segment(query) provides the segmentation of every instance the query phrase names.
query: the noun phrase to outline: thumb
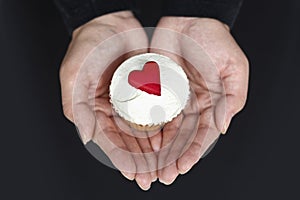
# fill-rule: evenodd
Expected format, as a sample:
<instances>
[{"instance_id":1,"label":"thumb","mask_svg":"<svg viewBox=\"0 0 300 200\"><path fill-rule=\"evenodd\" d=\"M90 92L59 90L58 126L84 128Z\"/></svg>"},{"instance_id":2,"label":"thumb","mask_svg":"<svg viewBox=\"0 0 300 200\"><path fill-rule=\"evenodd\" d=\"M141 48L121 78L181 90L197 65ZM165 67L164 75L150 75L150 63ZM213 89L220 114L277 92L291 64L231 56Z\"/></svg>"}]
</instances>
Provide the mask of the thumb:
<instances>
[{"instance_id":1,"label":"thumb","mask_svg":"<svg viewBox=\"0 0 300 200\"><path fill-rule=\"evenodd\" d=\"M227 95L222 97L221 97L216 105L215 110L215 121L217 128L221 133L225 134L227 130L234 115L236 115L244 106L245 102L244 100L240 100L238 99L240 98L228 95Z\"/></svg>"},{"instance_id":2,"label":"thumb","mask_svg":"<svg viewBox=\"0 0 300 200\"><path fill-rule=\"evenodd\" d=\"M88 103L88 90L86 84L83 80L84 75L78 77L68 70L72 67L67 67L63 65L60 70L60 78L61 88L62 102L63 112L66 118L72 122L78 129L82 141L85 145L92 138L95 125L95 117Z\"/></svg>"},{"instance_id":3,"label":"thumb","mask_svg":"<svg viewBox=\"0 0 300 200\"><path fill-rule=\"evenodd\" d=\"M61 75L60 77L61 86L62 104L63 112L66 118L72 122L74 123L73 113L72 106L72 96L73 86L73 82L69 82L65 80L64 81Z\"/></svg>"},{"instance_id":4,"label":"thumb","mask_svg":"<svg viewBox=\"0 0 300 200\"><path fill-rule=\"evenodd\" d=\"M249 72L248 63L237 65L232 65L226 69L229 73L225 71L221 73L221 77L225 92L225 93L218 101L215 108L215 122L218 129L221 133L225 134L229 126L233 116L237 114L245 105L247 96L248 84L248 76Z\"/></svg>"}]
</instances>

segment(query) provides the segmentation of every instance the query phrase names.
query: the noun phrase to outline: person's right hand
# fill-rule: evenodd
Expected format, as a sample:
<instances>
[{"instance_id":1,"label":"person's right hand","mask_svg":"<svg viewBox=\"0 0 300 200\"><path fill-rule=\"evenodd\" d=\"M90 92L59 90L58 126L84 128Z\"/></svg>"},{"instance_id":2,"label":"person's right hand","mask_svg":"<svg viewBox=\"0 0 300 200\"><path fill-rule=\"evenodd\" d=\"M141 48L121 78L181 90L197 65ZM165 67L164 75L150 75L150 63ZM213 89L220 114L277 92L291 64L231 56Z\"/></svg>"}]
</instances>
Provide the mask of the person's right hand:
<instances>
[{"instance_id":1,"label":"person's right hand","mask_svg":"<svg viewBox=\"0 0 300 200\"><path fill-rule=\"evenodd\" d=\"M149 189L152 181L157 180L156 171L149 172L156 168L156 155L149 153L146 157L143 153L153 151L150 141L147 137L141 138L134 137L135 132L131 135L124 133L116 124L114 118L117 119L114 115L109 100L108 88L113 72L120 63L130 56L141 53L146 53L148 46L148 39L140 24L129 11L122 11L101 16L96 18L75 30L73 33L73 37L60 69L60 75L63 109L65 116L77 126L84 145L92 139L103 150L113 163L122 173L126 177L131 180L135 179L139 186L144 190ZM138 156L134 156L137 152Z\"/></svg>"}]
</instances>

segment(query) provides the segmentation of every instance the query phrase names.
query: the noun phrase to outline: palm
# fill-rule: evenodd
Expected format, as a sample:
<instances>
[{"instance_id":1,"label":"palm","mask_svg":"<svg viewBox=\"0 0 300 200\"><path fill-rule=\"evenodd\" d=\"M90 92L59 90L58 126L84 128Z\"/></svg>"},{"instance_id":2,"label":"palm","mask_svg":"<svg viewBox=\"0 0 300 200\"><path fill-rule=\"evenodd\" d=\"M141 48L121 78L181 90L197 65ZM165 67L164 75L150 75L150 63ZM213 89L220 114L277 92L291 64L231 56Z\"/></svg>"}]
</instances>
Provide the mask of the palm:
<instances>
[{"instance_id":1,"label":"palm","mask_svg":"<svg viewBox=\"0 0 300 200\"><path fill-rule=\"evenodd\" d=\"M221 132L225 132L233 115L237 113L244 105L247 90L248 70L247 60L244 55L235 42L225 25L215 20L211 20L196 18L167 17L160 20L151 42L151 51L157 53L163 54L170 57L183 67L190 81L190 86L192 93L189 103L180 116L164 127L162 137L162 149L168 149L161 152L159 156L159 171L158 175L161 182L168 184L172 183L179 173L186 173L201 157L213 142L217 139Z\"/></svg>"},{"instance_id":2,"label":"palm","mask_svg":"<svg viewBox=\"0 0 300 200\"><path fill-rule=\"evenodd\" d=\"M152 49L152 51L169 56L170 57L182 66L188 77L190 82L191 94L187 105L182 113L171 122L165 125L162 131L162 145L158 160L159 177L161 178L161 181L167 184L171 183L179 173L186 173L201 157L209 147L218 137L220 132L215 125L214 116L214 112L216 103L222 96L222 91L223 89L220 78L216 80L217 74L208 73L200 75L196 68L187 61L169 52L166 52L161 49ZM214 86L209 88L207 85ZM173 50L169 49L169 51L174 52Z\"/></svg>"},{"instance_id":3,"label":"palm","mask_svg":"<svg viewBox=\"0 0 300 200\"><path fill-rule=\"evenodd\" d=\"M126 177L131 180L135 179L142 189L148 189L152 181L156 180L156 166L157 160L156 156L153 152L150 142L146 134L148 133L140 132L138 133L133 130L120 118L113 111L109 98L109 93L108 89L112 75L117 66L127 58L134 54L140 53L139 50L119 57L117 60L112 57L113 62L102 71L98 68L100 61L96 59L87 61L87 67L82 66L83 72L79 73L75 86L74 95L73 97L74 103L73 107L74 119L81 133L87 133L89 140L93 140L105 153L110 159L116 168ZM82 81L85 77L89 77L89 87L85 87L81 90ZM81 94L87 92L89 97L86 101L82 101L83 96ZM95 73L98 69L100 73Z\"/></svg>"},{"instance_id":4,"label":"palm","mask_svg":"<svg viewBox=\"0 0 300 200\"><path fill-rule=\"evenodd\" d=\"M157 160L149 140L147 132L136 131L128 126L126 122L122 119L113 111L109 98L109 90L108 90L111 78L114 71L117 66L129 56L127 55L118 60L120 62L114 62L113 65L109 66L100 79L95 95L94 114L95 112L98 125L94 135L93 139L105 152L111 160L114 165L128 178L132 180L135 178L139 184L142 181L151 183L151 181L156 180L156 166Z\"/></svg>"}]
</instances>

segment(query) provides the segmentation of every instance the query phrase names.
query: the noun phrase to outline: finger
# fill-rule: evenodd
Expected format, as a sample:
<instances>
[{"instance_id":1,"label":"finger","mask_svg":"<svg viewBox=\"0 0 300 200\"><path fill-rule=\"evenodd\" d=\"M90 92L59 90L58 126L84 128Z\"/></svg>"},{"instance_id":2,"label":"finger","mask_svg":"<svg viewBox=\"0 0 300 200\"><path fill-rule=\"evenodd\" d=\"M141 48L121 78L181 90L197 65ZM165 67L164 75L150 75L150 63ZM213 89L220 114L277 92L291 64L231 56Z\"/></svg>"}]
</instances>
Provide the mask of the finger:
<instances>
[{"instance_id":1,"label":"finger","mask_svg":"<svg viewBox=\"0 0 300 200\"><path fill-rule=\"evenodd\" d=\"M130 180L134 180L136 173L136 166L135 162L122 138L119 133L119 131L115 126L114 122L104 112L99 112L98 110L97 114L97 118L100 122L101 124L101 128L103 132L103 133L100 134L105 134L105 138L109 141L104 144L106 145L111 143L111 147L107 147L104 149L110 149L105 151L107 155L110 159L117 169L119 169L122 175L126 178ZM95 135L97 143L100 147L103 146L103 140L102 138L100 143L99 141L101 136L99 133ZM129 166L125 166L129 164Z\"/></svg>"},{"instance_id":2,"label":"finger","mask_svg":"<svg viewBox=\"0 0 300 200\"><path fill-rule=\"evenodd\" d=\"M163 129L162 136L161 150L159 151L158 158L158 175L159 181L165 184L169 184L173 182L177 176L178 172L176 167L176 163L171 159L167 159L172 147L174 139L175 139L178 133L178 131L182 123L183 119L183 114L181 114L178 116L170 122L165 125ZM174 162L175 164L175 169L174 166Z\"/></svg>"},{"instance_id":3,"label":"finger","mask_svg":"<svg viewBox=\"0 0 300 200\"><path fill-rule=\"evenodd\" d=\"M159 174L159 181L164 184L167 185L169 185L173 183L179 174L176 164L176 161L171 164L160 170L158 176Z\"/></svg>"},{"instance_id":4,"label":"finger","mask_svg":"<svg viewBox=\"0 0 300 200\"><path fill-rule=\"evenodd\" d=\"M93 140L104 152L109 158L116 168L120 170L124 174L125 174L127 178L132 179L132 177L136 172L136 165L134 159L129 150L129 149L123 140L115 126L112 120L103 113L101 112L96 112L97 122L97 127L94 135Z\"/></svg>"},{"instance_id":5,"label":"finger","mask_svg":"<svg viewBox=\"0 0 300 200\"><path fill-rule=\"evenodd\" d=\"M176 128L178 133L172 142L172 146L170 146L170 149L166 158L162 158L168 163L171 162L171 164L159 171L159 176L162 182L166 184L171 184L175 180L178 175L180 171L179 170L176 162L179 157L188 149L192 142L195 136L196 132L196 128L199 122L199 116L200 108L197 101L197 96L193 93L192 93L188 102L183 112L180 124L178 123ZM163 129L164 131L164 136L168 134L168 130Z\"/></svg>"},{"instance_id":6,"label":"finger","mask_svg":"<svg viewBox=\"0 0 300 200\"><path fill-rule=\"evenodd\" d=\"M148 164L139 145L137 139L127 134L123 133L121 133L121 136L129 151L132 155L136 165L136 174L135 179L137 183L143 190L147 190L150 188L152 180L151 174L149 173L149 169Z\"/></svg>"},{"instance_id":7,"label":"finger","mask_svg":"<svg viewBox=\"0 0 300 200\"><path fill-rule=\"evenodd\" d=\"M150 142L149 138L139 138L136 133L133 133L136 135L136 139L143 153L144 157L147 162L150 174L151 174L152 182L154 182L157 178L157 172L156 174L157 168L157 158L155 153L154 152ZM147 132L143 133L147 136L148 135ZM134 132L136 131L132 131Z\"/></svg>"},{"instance_id":8,"label":"finger","mask_svg":"<svg viewBox=\"0 0 300 200\"><path fill-rule=\"evenodd\" d=\"M80 84L82 85L78 85L76 92L73 93L72 97L76 97L72 100L73 105L71 105L72 108L72 112L71 117L78 129L83 143L85 144L92 139L95 132L96 126L96 118L94 112L93 112L91 107L88 103L88 98L87 100L88 95L88 91L86 85L84 84ZM66 105L67 109L68 107L69 109L70 105Z\"/></svg>"},{"instance_id":9,"label":"finger","mask_svg":"<svg viewBox=\"0 0 300 200\"><path fill-rule=\"evenodd\" d=\"M157 151L158 153L161 147L162 139L162 133L160 129L159 132L154 133L156 134L150 133L147 134L152 136L149 139L149 141L151 145L152 149L156 156L156 164L155 169L156 169L155 173L155 177L156 178L152 179L152 182L156 181L158 177L158 170L157 166L158 164Z\"/></svg>"},{"instance_id":10,"label":"finger","mask_svg":"<svg viewBox=\"0 0 300 200\"><path fill-rule=\"evenodd\" d=\"M135 179L137 183L140 188L146 191L146 190L150 189L152 181L151 176L149 173L137 173L135 177Z\"/></svg>"},{"instance_id":11,"label":"finger","mask_svg":"<svg viewBox=\"0 0 300 200\"><path fill-rule=\"evenodd\" d=\"M152 180L153 181L155 181L157 178L156 172L157 164L157 159L150 142L149 139L147 132L143 131L136 131L129 127L129 125L122 119L118 116L113 116L117 129L123 134L127 134L128 136L135 137L144 156L148 164L148 167L151 174Z\"/></svg>"},{"instance_id":12,"label":"finger","mask_svg":"<svg viewBox=\"0 0 300 200\"><path fill-rule=\"evenodd\" d=\"M221 72L221 77L225 90L225 94L218 102L215 109L215 117L217 128L224 134L227 130L229 126L231 120L233 116L239 112L244 106L246 102L248 86L248 80L249 72L248 61L240 62L238 64L233 64L226 68Z\"/></svg>"},{"instance_id":13,"label":"finger","mask_svg":"<svg viewBox=\"0 0 300 200\"><path fill-rule=\"evenodd\" d=\"M156 157L156 169L155 173L156 177L155 180L153 179L154 180L152 181L156 181L158 177L158 153L161 148L162 138L162 133L163 132L159 131L160 132L149 138L149 140L153 150L156 154L155 153Z\"/></svg>"},{"instance_id":14,"label":"finger","mask_svg":"<svg viewBox=\"0 0 300 200\"><path fill-rule=\"evenodd\" d=\"M212 109L207 109L200 115L198 128L196 130L197 132L191 143L188 148L177 161L177 166L180 173L181 174L183 174L187 172L199 161L201 157L215 140L217 139L219 135L219 131L215 128L213 117L213 113Z\"/></svg>"},{"instance_id":15,"label":"finger","mask_svg":"<svg viewBox=\"0 0 300 200\"><path fill-rule=\"evenodd\" d=\"M126 172L122 171L120 171L123 176L129 180L132 180L130 181L134 180L135 176L135 173Z\"/></svg>"},{"instance_id":16,"label":"finger","mask_svg":"<svg viewBox=\"0 0 300 200\"><path fill-rule=\"evenodd\" d=\"M108 117L112 117L114 113L113 114L113 110L108 97L104 97L102 98L96 98L95 101L94 112L101 112L106 113L104 114Z\"/></svg>"},{"instance_id":17,"label":"finger","mask_svg":"<svg viewBox=\"0 0 300 200\"><path fill-rule=\"evenodd\" d=\"M155 133L150 132L147 134L151 137L149 139L153 150L154 152L158 152L161 148L162 138L162 131L160 130L157 132L156 130Z\"/></svg>"},{"instance_id":18,"label":"finger","mask_svg":"<svg viewBox=\"0 0 300 200\"><path fill-rule=\"evenodd\" d=\"M158 160L158 169L160 170L167 166L171 164L173 162L167 163L167 157L170 150L171 149L173 140L175 139L179 129L183 120L183 114L181 114L175 118L170 122L165 125L162 132L162 137L161 150L159 151Z\"/></svg>"},{"instance_id":19,"label":"finger","mask_svg":"<svg viewBox=\"0 0 300 200\"><path fill-rule=\"evenodd\" d=\"M161 173L161 178L165 178L164 182L171 183L174 181L179 172L176 162L189 147L191 144L196 134L196 128L198 125L198 115L192 114L185 116L184 117L183 121L178 131L178 133L174 141L172 142L172 146L166 159L167 163L172 162L172 166L163 169ZM175 177L175 170L172 168L176 168L176 172L177 174Z\"/></svg>"}]
</instances>

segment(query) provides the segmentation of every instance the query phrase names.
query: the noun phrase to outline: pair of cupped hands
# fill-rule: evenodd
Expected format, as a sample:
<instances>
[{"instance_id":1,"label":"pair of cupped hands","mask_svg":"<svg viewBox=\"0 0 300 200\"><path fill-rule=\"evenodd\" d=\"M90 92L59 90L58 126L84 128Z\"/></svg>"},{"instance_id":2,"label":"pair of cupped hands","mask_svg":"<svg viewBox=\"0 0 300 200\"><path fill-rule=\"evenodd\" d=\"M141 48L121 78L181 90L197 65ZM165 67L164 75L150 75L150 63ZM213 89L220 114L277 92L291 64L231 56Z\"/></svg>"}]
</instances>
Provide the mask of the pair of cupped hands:
<instances>
[{"instance_id":1,"label":"pair of cupped hands","mask_svg":"<svg viewBox=\"0 0 300 200\"><path fill-rule=\"evenodd\" d=\"M150 41L141 25L130 11L122 11L104 15L96 18L76 29L73 33L72 39L60 69L60 75L63 109L65 116L77 126L84 145L91 140L99 146L110 159L116 168L129 180L135 180L142 189L147 190L151 187L151 183L157 180L165 184L171 184L179 174L187 173L200 159L214 141L219 137L220 133L226 132L233 116L239 112L245 104L247 95L249 66L246 57L235 41L231 34L228 26L215 19L188 17L163 17L159 22ZM190 83L191 93L190 98L184 110L175 118L158 131L138 131L131 128L114 112L109 101L109 84L114 71L120 63L132 56L146 52L162 54L169 57L182 66L188 77Z\"/></svg>"}]
</instances>

